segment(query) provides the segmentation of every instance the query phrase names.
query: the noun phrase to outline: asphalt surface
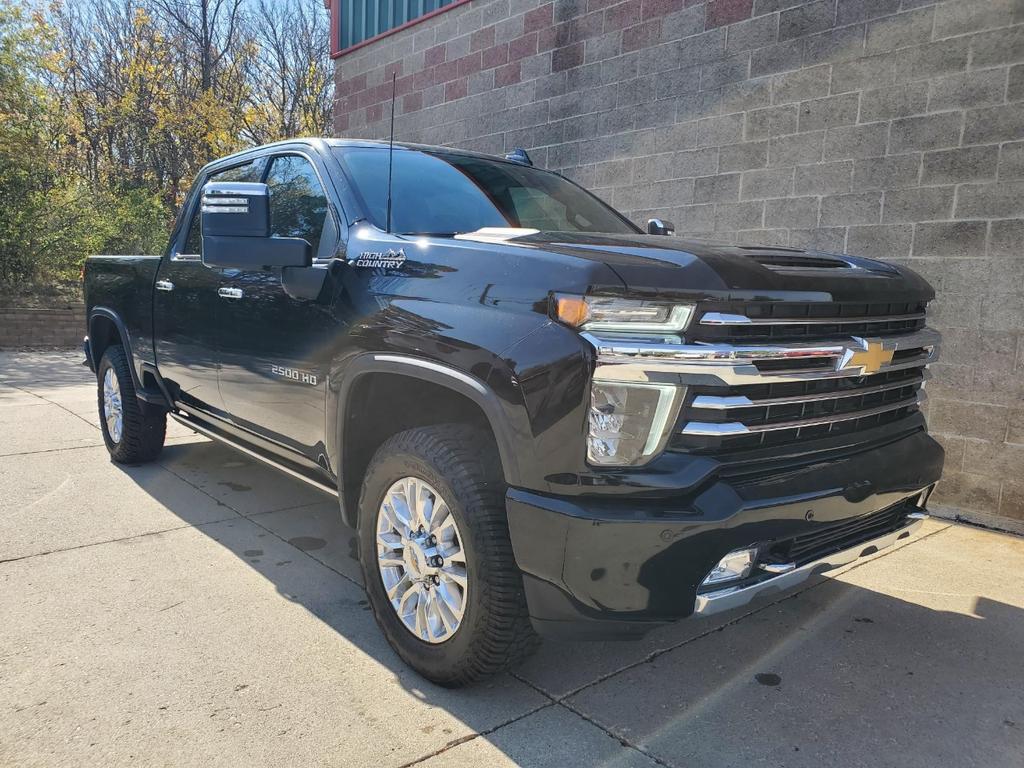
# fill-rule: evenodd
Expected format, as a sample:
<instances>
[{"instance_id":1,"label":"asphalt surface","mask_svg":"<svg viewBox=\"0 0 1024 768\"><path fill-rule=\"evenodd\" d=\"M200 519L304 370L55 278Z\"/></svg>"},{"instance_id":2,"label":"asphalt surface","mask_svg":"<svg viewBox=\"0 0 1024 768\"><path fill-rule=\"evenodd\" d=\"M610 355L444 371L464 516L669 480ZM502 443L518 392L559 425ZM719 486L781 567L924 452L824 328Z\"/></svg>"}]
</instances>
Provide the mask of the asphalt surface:
<instances>
[{"instance_id":1,"label":"asphalt surface","mask_svg":"<svg viewBox=\"0 0 1024 768\"><path fill-rule=\"evenodd\" d=\"M573 766L974 766L1024 766L1024 539L932 520L918 538L773 601L712 619L683 622L633 643L548 644L518 670L472 688L449 692L427 683L403 666L380 636L364 599L351 531L341 525L333 499L174 425L160 461L131 469L110 463L97 428L95 384L75 353L0 353L0 766L102 765Z\"/></svg>"}]
</instances>

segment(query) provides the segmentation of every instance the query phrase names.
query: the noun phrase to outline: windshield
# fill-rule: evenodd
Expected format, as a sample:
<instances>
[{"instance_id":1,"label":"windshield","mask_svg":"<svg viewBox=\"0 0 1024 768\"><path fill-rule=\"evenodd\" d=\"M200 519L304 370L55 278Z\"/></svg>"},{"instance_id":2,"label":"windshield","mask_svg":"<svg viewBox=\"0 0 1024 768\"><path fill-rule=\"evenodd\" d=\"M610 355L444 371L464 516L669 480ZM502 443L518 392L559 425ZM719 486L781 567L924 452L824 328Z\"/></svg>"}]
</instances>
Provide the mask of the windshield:
<instances>
[{"instance_id":1,"label":"windshield","mask_svg":"<svg viewBox=\"0 0 1024 768\"><path fill-rule=\"evenodd\" d=\"M510 227L552 231L635 234L637 230L609 207L581 188L556 174L516 164L441 152L429 152L396 148L393 160L392 183L392 231L403 234L450 235L475 231L485 227ZM349 147L336 149L365 204L369 220L380 229L386 229L388 151L386 147L360 148Z\"/></svg>"}]
</instances>

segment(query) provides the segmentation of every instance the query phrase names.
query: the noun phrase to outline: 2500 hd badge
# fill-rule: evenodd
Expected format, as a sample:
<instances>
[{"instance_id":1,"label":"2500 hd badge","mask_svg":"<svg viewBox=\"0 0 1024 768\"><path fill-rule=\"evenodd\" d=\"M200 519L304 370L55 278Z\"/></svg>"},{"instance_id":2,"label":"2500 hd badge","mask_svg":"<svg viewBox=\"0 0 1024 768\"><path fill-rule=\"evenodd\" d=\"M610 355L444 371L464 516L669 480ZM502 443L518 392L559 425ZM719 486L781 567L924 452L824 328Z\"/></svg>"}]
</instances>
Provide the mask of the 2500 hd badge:
<instances>
[{"instance_id":1,"label":"2500 hd badge","mask_svg":"<svg viewBox=\"0 0 1024 768\"><path fill-rule=\"evenodd\" d=\"M97 374L100 423L115 462L150 462L162 451L167 416L337 497L340 518L358 531L357 552L369 604L385 637L407 664L442 685L461 686L519 662L543 636L606 638L641 635L655 626L738 607L914 535L942 469L944 451L926 430L923 383L941 341L925 320L933 289L908 267L855 256L789 248L695 242L674 236L672 223L654 219L640 227L587 191L558 174L535 168L522 150L503 158L449 149L359 140L301 139L256 148L211 163L198 174L166 252L183 252L201 236L201 256L192 262L164 256L94 256L86 263L87 363Z\"/></svg>"},{"instance_id":2,"label":"2500 hd badge","mask_svg":"<svg viewBox=\"0 0 1024 768\"><path fill-rule=\"evenodd\" d=\"M271 372L275 375L305 384L315 386L318 380L316 374L307 371L303 371L277 365L271 365Z\"/></svg>"}]
</instances>

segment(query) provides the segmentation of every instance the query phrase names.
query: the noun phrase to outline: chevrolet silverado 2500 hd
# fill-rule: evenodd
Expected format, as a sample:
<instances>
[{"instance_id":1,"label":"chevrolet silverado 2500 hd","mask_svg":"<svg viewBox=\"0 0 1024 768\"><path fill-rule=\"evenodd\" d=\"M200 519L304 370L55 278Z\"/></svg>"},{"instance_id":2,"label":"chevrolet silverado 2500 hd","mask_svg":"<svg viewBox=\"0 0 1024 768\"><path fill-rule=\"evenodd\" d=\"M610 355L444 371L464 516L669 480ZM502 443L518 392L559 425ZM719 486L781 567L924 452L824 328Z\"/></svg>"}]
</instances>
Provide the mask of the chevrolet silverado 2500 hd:
<instances>
[{"instance_id":1,"label":"chevrolet silverado 2500 hd","mask_svg":"<svg viewBox=\"0 0 1024 768\"><path fill-rule=\"evenodd\" d=\"M928 364L938 353L939 336L924 323L932 288L911 270L864 258L790 248L703 244L675 238L669 223L651 219L646 232L564 177L532 167L522 151L500 158L441 148L319 138L264 146L213 162L199 173L162 256L95 256L86 261L87 363L97 374L102 433L115 462L151 461L161 452L167 416L338 497L344 522L357 528L365 587L379 626L399 655L424 676L445 685L461 685L519 660L543 636L635 636L668 621L727 610L904 539L918 526L944 458L920 411Z\"/></svg>"}]
</instances>

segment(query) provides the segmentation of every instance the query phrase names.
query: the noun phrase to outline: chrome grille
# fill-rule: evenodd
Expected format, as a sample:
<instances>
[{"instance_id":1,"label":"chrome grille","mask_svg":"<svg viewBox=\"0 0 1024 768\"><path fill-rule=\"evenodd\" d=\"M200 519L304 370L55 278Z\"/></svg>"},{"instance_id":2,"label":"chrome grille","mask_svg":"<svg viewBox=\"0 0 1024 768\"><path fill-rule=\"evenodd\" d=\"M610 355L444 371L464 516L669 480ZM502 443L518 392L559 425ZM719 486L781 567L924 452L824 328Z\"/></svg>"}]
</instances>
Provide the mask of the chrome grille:
<instances>
[{"instance_id":1,"label":"chrome grille","mask_svg":"<svg viewBox=\"0 0 1024 768\"><path fill-rule=\"evenodd\" d=\"M738 450L825 436L847 434L899 420L917 410L924 397L921 387L928 373L920 368L907 368L866 376L812 380L789 383L732 387L724 394L713 388L694 388L684 410L677 439L672 443L675 448Z\"/></svg>"},{"instance_id":2,"label":"chrome grille","mask_svg":"<svg viewBox=\"0 0 1024 768\"><path fill-rule=\"evenodd\" d=\"M666 444L669 450L719 454L740 460L742 451L849 435L838 444L857 443L857 433L904 421L908 430L922 427L918 413L929 363L938 357L939 335L928 327L890 336L839 334L818 337L822 341L760 342L728 338L712 343L692 340L692 325L685 342L631 337L597 337L585 335L598 354L594 379L629 382L670 382L685 386L677 423ZM808 327L819 328L831 326L808 322Z\"/></svg>"},{"instance_id":3,"label":"chrome grille","mask_svg":"<svg viewBox=\"0 0 1024 768\"><path fill-rule=\"evenodd\" d=\"M852 433L902 420L917 412L924 399L923 385L927 376L926 365L936 355L936 341L925 328L914 333L866 339L852 335L847 343L836 344L843 352L826 343L809 351L797 344L764 345L778 354L762 356L752 364L766 383L690 388L670 448L695 451L732 452ZM734 329L729 315L705 312L702 319ZM866 367L850 367L860 353L871 359L872 348L879 355L877 372L869 367L876 361L868 358ZM775 316L757 318L758 327L771 327L786 320ZM807 328L833 327L807 312ZM871 318L870 322L889 323L893 316ZM923 308L913 319L923 323ZM893 309L890 305L877 305L879 309ZM906 309L911 305L899 305L896 309Z\"/></svg>"}]
</instances>

